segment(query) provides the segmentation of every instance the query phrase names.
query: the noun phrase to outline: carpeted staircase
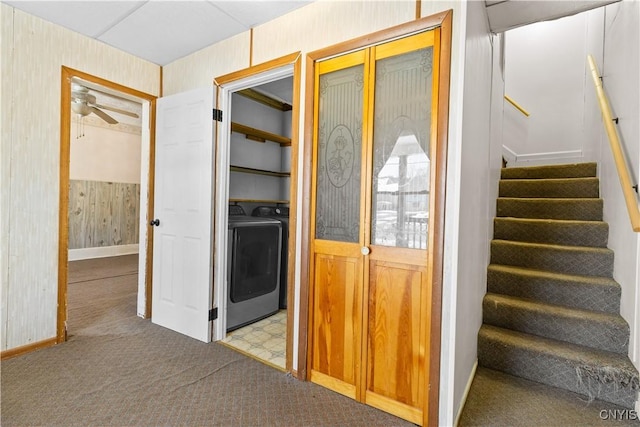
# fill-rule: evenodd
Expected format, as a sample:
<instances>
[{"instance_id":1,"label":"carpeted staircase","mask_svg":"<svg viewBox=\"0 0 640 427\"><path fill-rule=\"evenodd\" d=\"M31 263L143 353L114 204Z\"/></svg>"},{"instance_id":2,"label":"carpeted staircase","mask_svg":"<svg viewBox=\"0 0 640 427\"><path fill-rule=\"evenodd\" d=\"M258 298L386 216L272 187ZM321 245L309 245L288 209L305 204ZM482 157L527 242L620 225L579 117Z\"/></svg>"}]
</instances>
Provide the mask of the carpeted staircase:
<instances>
[{"instance_id":1,"label":"carpeted staircase","mask_svg":"<svg viewBox=\"0 0 640 427\"><path fill-rule=\"evenodd\" d=\"M487 293L483 302L483 324L478 335L478 362L481 366L568 390L633 409L640 383L638 372L628 358L629 326L619 314L621 293L619 284L613 280L613 252L607 248L608 224L602 221L603 201L599 197L599 185L595 163L502 169L494 228L494 239L491 243L491 262L488 268Z\"/></svg>"}]
</instances>

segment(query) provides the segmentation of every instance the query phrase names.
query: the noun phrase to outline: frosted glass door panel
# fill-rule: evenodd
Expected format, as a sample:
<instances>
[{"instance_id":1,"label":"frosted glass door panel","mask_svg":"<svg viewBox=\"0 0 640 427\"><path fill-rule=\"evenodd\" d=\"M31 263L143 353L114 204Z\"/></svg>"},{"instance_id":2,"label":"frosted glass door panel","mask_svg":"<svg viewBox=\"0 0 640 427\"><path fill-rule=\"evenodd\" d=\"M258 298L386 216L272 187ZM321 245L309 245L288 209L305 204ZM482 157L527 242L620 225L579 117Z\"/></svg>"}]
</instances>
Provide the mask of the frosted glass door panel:
<instances>
[{"instance_id":1,"label":"frosted glass door panel","mask_svg":"<svg viewBox=\"0 0 640 427\"><path fill-rule=\"evenodd\" d=\"M364 65L359 65L319 75L318 148L316 198L316 239L350 242L359 242L360 226L361 158L362 146L363 92Z\"/></svg>"},{"instance_id":2,"label":"frosted glass door panel","mask_svg":"<svg viewBox=\"0 0 640 427\"><path fill-rule=\"evenodd\" d=\"M433 48L429 47L376 61L376 76L374 116L372 198L372 243L376 245L422 249L427 249L430 176L430 161L429 156L431 120Z\"/></svg>"}]
</instances>

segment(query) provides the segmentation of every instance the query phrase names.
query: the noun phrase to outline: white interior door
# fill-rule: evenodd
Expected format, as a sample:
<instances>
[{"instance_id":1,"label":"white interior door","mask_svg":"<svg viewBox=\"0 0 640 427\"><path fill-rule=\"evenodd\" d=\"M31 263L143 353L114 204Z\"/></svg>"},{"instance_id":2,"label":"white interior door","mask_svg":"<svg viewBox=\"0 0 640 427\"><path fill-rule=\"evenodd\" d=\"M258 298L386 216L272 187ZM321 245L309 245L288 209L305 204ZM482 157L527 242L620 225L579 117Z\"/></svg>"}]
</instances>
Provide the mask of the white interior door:
<instances>
[{"instance_id":1,"label":"white interior door","mask_svg":"<svg viewBox=\"0 0 640 427\"><path fill-rule=\"evenodd\" d=\"M213 88L205 88L161 98L157 102L157 114L155 156L155 170L153 266L152 322L205 342L209 342L211 338L209 311L211 307L212 222L213 132L212 110L213 106Z\"/></svg>"}]
</instances>

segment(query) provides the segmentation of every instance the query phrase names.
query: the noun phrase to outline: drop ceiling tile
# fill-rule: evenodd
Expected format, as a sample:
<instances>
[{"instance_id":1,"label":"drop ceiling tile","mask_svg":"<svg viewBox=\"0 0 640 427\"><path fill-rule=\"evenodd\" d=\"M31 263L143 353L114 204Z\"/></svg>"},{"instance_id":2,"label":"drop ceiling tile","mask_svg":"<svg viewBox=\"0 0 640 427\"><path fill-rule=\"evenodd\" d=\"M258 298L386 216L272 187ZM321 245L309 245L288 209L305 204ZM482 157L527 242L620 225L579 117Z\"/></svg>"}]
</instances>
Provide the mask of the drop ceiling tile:
<instances>
[{"instance_id":1,"label":"drop ceiling tile","mask_svg":"<svg viewBox=\"0 0 640 427\"><path fill-rule=\"evenodd\" d=\"M283 15L291 11L304 6L312 2L305 0L259 0L239 1L218 0L210 2L246 26L250 28L269 21L275 18Z\"/></svg>"},{"instance_id":2,"label":"drop ceiling tile","mask_svg":"<svg viewBox=\"0 0 640 427\"><path fill-rule=\"evenodd\" d=\"M195 1L167 2L163 1L149 1L99 37L101 41L139 57L160 65L165 65L174 60L248 29L221 11L209 2Z\"/></svg>"},{"instance_id":3,"label":"drop ceiling tile","mask_svg":"<svg viewBox=\"0 0 640 427\"><path fill-rule=\"evenodd\" d=\"M137 9L146 2L142 1L23 1L4 1L2 2L30 14L57 24L74 31L94 38Z\"/></svg>"}]
</instances>

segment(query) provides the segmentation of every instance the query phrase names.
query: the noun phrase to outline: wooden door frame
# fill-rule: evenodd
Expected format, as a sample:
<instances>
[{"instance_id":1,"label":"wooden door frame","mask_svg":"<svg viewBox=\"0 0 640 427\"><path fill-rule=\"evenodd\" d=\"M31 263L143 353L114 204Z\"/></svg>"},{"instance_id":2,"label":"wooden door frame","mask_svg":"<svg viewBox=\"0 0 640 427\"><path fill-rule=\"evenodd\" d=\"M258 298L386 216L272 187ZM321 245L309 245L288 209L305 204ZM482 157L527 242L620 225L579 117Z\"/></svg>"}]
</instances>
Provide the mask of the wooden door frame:
<instances>
[{"instance_id":1,"label":"wooden door frame","mask_svg":"<svg viewBox=\"0 0 640 427\"><path fill-rule=\"evenodd\" d=\"M227 85L285 67L292 66L293 90L291 127L291 162L289 198L290 213L289 220L288 259L288 274L287 279L288 287L287 298L286 359L285 370L299 379L300 366L304 359L300 358L301 347L307 347L298 342L298 366L293 366L293 329L295 317L295 277L297 233L298 178L299 136L300 108L301 64L301 52L296 52L238 71L214 78L214 84L217 88L216 99L216 104L220 101L219 97L220 89ZM219 177L222 172L219 167L220 148L216 135L216 176L214 182L214 188L217 193L220 185L227 185ZM220 123L216 122L214 131L217 136ZM227 112L225 119L230 123L230 116L231 112ZM217 229L214 233L214 242L218 242ZM226 206L215 206L215 209L226 209ZM221 109L220 104L215 107Z\"/></svg>"},{"instance_id":2,"label":"wooden door frame","mask_svg":"<svg viewBox=\"0 0 640 427\"><path fill-rule=\"evenodd\" d=\"M452 22L453 10L449 10L308 53L306 61L304 136L304 154L302 166L303 181L301 215L301 242L300 291L299 360L305 363L298 372L298 378L308 379L310 362L310 337L309 330L312 314L310 308L311 285L309 252L310 248L311 197L314 115L314 82L316 62L321 60L428 30L440 28L440 57L438 102L437 159L433 186L436 190L435 201L433 209L435 213L432 245L430 249L433 253L433 262L431 272L432 292L431 296L430 343L428 374L430 382L427 388L428 394L423 411L424 416L423 425L438 425L438 416L440 373L443 257L444 249L444 227L449 105Z\"/></svg>"},{"instance_id":3,"label":"wooden door frame","mask_svg":"<svg viewBox=\"0 0 640 427\"><path fill-rule=\"evenodd\" d=\"M67 340L66 322L67 318L68 288L68 245L69 223L68 211L69 201L69 185L71 126L71 81L73 77L102 86L149 102L149 171L147 223L153 216L154 153L155 141L155 104L157 97L90 74L64 66L61 67L60 137L59 211L58 266L58 299L56 337L56 343L61 343ZM151 269L153 240L153 233L147 229L146 273L145 282L145 317L150 317L151 305L151 287L152 273Z\"/></svg>"}]
</instances>

